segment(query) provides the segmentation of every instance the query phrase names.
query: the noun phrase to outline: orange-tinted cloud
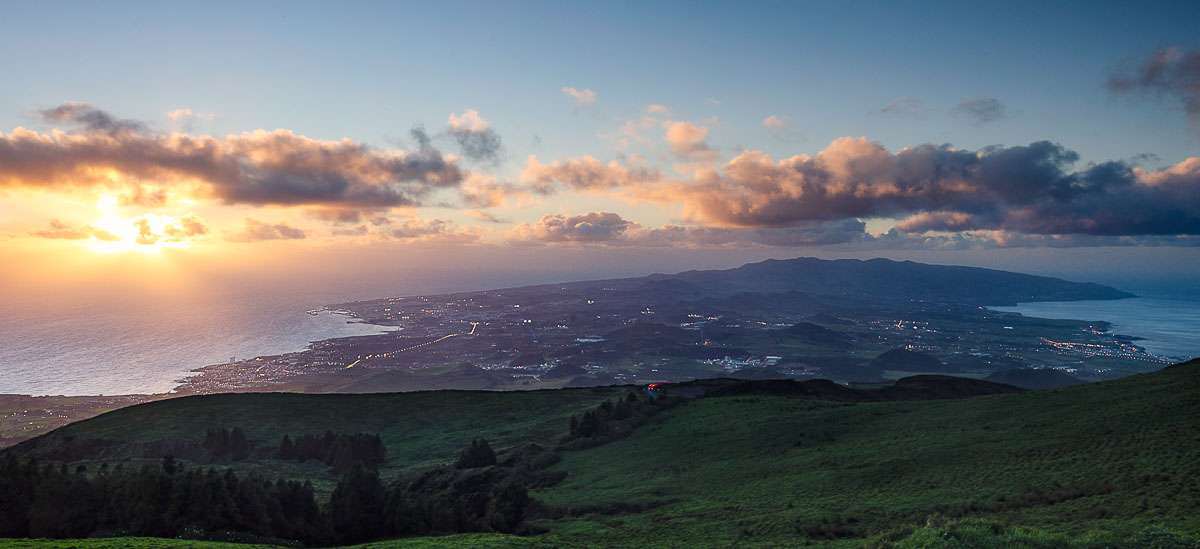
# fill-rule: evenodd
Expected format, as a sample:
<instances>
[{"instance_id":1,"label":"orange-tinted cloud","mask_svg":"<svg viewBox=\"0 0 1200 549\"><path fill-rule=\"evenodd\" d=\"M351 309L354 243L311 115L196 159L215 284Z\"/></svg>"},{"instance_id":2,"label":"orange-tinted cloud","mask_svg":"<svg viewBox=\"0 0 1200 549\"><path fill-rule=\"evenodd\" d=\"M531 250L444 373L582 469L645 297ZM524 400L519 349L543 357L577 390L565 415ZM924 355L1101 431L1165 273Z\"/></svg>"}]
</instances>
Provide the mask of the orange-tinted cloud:
<instances>
[{"instance_id":1,"label":"orange-tinted cloud","mask_svg":"<svg viewBox=\"0 0 1200 549\"><path fill-rule=\"evenodd\" d=\"M375 207L414 205L435 189L458 186L465 173L424 139L416 151L381 150L348 140L328 141L314 139L286 130L256 131L222 137L151 133L138 123L120 120L83 104L73 103L43 112L48 121L77 125L78 130L41 133L21 128L0 136L0 186L67 188L98 185L135 185L146 181L164 185L195 185L202 192L230 204L271 205L333 205Z\"/></svg>"},{"instance_id":2,"label":"orange-tinted cloud","mask_svg":"<svg viewBox=\"0 0 1200 549\"><path fill-rule=\"evenodd\" d=\"M535 156L530 156L520 177L522 181L538 192L553 192L559 183L575 190L608 189L639 186L652 183L660 179L660 174L652 168L631 167L616 161L605 163L589 156L552 162L548 164L543 163Z\"/></svg>"},{"instance_id":3,"label":"orange-tinted cloud","mask_svg":"<svg viewBox=\"0 0 1200 549\"><path fill-rule=\"evenodd\" d=\"M789 227L815 221L872 218L902 218L903 228L912 231L995 230L1031 234L1162 235L1200 235L1200 161L1191 158L1164 170L1146 171L1121 162L1099 163L1073 172L1078 154L1060 145L1046 141L1011 147L991 147L972 152L947 145L922 145L893 152L866 138L839 138L814 156L800 155L777 160L760 151L745 151L717 170L704 171L683 180L666 179L649 170L635 171L618 162L602 163L590 157L544 164L531 159L524 179L542 189L553 189L555 184L577 189L606 190L650 201L681 205L686 220L703 225L725 227ZM687 129L683 143L697 143L697 133Z\"/></svg>"},{"instance_id":4,"label":"orange-tinted cloud","mask_svg":"<svg viewBox=\"0 0 1200 549\"><path fill-rule=\"evenodd\" d=\"M294 240L306 238L307 234L303 230L284 223L268 223L249 218L245 218L242 230L225 236L227 241L243 243L272 240Z\"/></svg>"}]
</instances>

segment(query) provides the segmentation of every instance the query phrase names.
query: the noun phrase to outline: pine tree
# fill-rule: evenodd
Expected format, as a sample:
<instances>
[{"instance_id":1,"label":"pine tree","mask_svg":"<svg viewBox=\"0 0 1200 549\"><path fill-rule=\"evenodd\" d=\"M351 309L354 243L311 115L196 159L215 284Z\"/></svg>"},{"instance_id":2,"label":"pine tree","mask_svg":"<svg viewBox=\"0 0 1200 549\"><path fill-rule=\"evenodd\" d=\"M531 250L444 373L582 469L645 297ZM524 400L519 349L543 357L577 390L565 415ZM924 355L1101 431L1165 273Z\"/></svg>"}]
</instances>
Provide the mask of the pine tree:
<instances>
[{"instance_id":1,"label":"pine tree","mask_svg":"<svg viewBox=\"0 0 1200 549\"><path fill-rule=\"evenodd\" d=\"M371 540L385 534L383 511L386 500L385 490L376 472L355 465L340 481L331 495L329 502L329 510L331 522L334 532L341 543L347 544Z\"/></svg>"},{"instance_id":2,"label":"pine tree","mask_svg":"<svg viewBox=\"0 0 1200 549\"><path fill-rule=\"evenodd\" d=\"M472 441L470 445L461 452L459 457L455 464L455 468L462 469L484 467L496 464L496 455L485 439L477 439Z\"/></svg>"},{"instance_id":3,"label":"pine tree","mask_svg":"<svg viewBox=\"0 0 1200 549\"><path fill-rule=\"evenodd\" d=\"M295 448L293 443L289 436L285 434L283 437L278 450L277 457L282 460L289 460L294 458L295 454Z\"/></svg>"}]
</instances>

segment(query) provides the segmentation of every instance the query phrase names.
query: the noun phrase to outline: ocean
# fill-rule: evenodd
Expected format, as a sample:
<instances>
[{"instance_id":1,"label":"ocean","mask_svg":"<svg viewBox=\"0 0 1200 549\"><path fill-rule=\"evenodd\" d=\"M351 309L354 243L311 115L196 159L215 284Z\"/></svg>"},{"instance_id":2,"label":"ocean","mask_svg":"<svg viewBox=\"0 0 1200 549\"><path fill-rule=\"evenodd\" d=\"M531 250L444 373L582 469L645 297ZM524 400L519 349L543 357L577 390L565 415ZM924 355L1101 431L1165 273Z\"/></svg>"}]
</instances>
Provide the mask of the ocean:
<instances>
[{"instance_id":1,"label":"ocean","mask_svg":"<svg viewBox=\"0 0 1200 549\"><path fill-rule=\"evenodd\" d=\"M349 317L324 310L314 316L305 312L335 300L322 300L322 296L261 293L191 298L142 300L132 299L120 303L78 302L71 308L41 306L38 302L8 303L4 315L0 316L0 393L75 395L153 393L170 391L194 368L250 357L303 350L309 342L328 338L378 333L387 328L356 322Z\"/></svg>"},{"instance_id":2,"label":"ocean","mask_svg":"<svg viewBox=\"0 0 1200 549\"><path fill-rule=\"evenodd\" d=\"M1139 297L1117 300L1097 300L1024 303L1009 307L991 307L995 310L1019 313L1026 316L1057 319L1096 320L1109 322L1113 333L1143 338L1135 343L1156 355L1178 360L1200 357L1200 294L1191 289L1167 289L1160 287L1127 289Z\"/></svg>"},{"instance_id":3,"label":"ocean","mask_svg":"<svg viewBox=\"0 0 1200 549\"><path fill-rule=\"evenodd\" d=\"M469 270L399 273L366 269L359 277L312 277L301 273L261 272L253 276L195 276L166 290L115 279L31 291L0 284L0 394L65 395L106 395L168 392L195 369L239 359L304 350L310 342L332 338L379 333L392 328L365 324L325 310L316 316L305 313L326 305L393 296L431 294L550 282L567 278L567 274Z\"/></svg>"}]
</instances>

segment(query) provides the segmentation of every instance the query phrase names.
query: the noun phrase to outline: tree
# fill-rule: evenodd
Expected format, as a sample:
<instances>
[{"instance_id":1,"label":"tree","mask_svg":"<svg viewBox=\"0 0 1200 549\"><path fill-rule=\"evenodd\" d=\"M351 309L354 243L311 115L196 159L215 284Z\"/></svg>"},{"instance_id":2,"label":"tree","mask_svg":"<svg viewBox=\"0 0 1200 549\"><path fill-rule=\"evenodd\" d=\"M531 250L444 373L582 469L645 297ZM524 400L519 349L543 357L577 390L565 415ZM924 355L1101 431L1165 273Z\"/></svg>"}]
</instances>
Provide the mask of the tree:
<instances>
[{"instance_id":1,"label":"tree","mask_svg":"<svg viewBox=\"0 0 1200 549\"><path fill-rule=\"evenodd\" d=\"M277 455L278 459L288 460L293 459L295 455L295 447L290 437L285 434L282 439L280 445Z\"/></svg>"},{"instance_id":2,"label":"tree","mask_svg":"<svg viewBox=\"0 0 1200 549\"><path fill-rule=\"evenodd\" d=\"M243 431L239 427L234 427L229 435L229 449L230 457L235 461L245 460L249 456L250 450L250 445Z\"/></svg>"},{"instance_id":3,"label":"tree","mask_svg":"<svg viewBox=\"0 0 1200 549\"><path fill-rule=\"evenodd\" d=\"M386 502L386 492L376 472L356 465L340 481L330 497L329 510L332 527L340 542L348 544L375 539L386 534L383 512Z\"/></svg>"},{"instance_id":4,"label":"tree","mask_svg":"<svg viewBox=\"0 0 1200 549\"><path fill-rule=\"evenodd\" d=\"M464 469L490 466L496 464L496 455L486 440L482 439L477 439L472 441L470 445L461 452L459 457L455 464L455 468Z\"/></svg>"},{"instance_id":5,"label":"tree","mask_svg":"<svg viewBox=\"0 0 1200 549\"><path fill-rule=\"evenodd\" d=\"M497 531L504 532L513 532L524 519L529 500L526 488L518 482L508 480L496 487L490 497L487 514L490 527Z\"/></svg>"}]
</instances>

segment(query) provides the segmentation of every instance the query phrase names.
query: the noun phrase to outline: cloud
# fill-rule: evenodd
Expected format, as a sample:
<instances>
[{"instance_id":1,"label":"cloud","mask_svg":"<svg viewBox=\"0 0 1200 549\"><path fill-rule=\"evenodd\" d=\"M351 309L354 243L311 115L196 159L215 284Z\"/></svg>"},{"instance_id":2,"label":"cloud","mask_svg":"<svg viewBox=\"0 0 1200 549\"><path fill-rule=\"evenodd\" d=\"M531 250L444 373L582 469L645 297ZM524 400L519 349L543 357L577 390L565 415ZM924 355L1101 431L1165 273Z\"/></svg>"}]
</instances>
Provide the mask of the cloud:
<instances>
[{"instance_id":1,"label":"cloud","mask_svg":"<svg viewBox=\"0 0 1200 549\"><path fill-rule=\"evenodd\" d=\"M151 132L139 123L118 119L85 104L71 103L42 112L47 120L79 126L75 131L54 130L44 134L19 127L7 134L0 133L0 188L17 186L67 189L91 186L137 185L146 182L195 188L198 194L211 196L229 204L270 205L333 205L367 207L388 207L420 204L421 199L436 189L458 186L465 174L453 160L445 158L418 129L413 132L420 146L415 151L381 150L345 139L337 141L316 140L287 130L259 130L219 138L178 133L162 134Z\"/></svg>"},{"instance_id":2,"label":"cloud","mask_svg":"<svg viewBox=\"0 0 1200 549\"><path fill-rule=\"evenodd\" d=\"M987 148L971 152L944 145L922 145L892 153L865 138L841 138L813 157L799 156L776 161L760 151L746 151L727 164L722 175L674 185L665 198L681 201L688 216L714 224L736 226L786 226L805 221L876 217L903 217L902 226L911 231L993 229L1035 234L1200 234L1200 162L1189 161L1162 172L1142 172L1119 162L1096 164L1079 171L1069 171L1079 155L1057 144L1042 141L1025 146Z\"/></svg>"},{"instance_id":3,"label":"cloud","mask_svg":"<svg viewBox=\"0 0 1200 549\"><path fill-rule=\"evenodd\" d=\"M662 245L702 248L707 247L737 247L751 245L774 247L807 247L860 242L869 237L865 232L865 223L855 218L842 220L809 222L787 227L738 228L670 225L661 228L644 230L634 234L633 240L639 244L651 246Z\"/></svg>"},{"instance_id":4,"label":"cloud","mask_svg":"<svg viewBox=\"0 0 1200 549\"><path fill-rule=\"evenodd\" d=\"M664 116L669 115L671 111L670 108L665 105L659 104L650 104L645 107L645 112L650 115L659 115Z\"/></svg>"},{"instance_id":5,"label":"cloud","mask_svg":"<svg viewBox=\"0 0 1200 549\"><path fill-rule=\"evenodd\" d=\"M666 124L664 137L672 152L680 157L688 157L697 153L701 153L712 150L706 141L709 132L708 128L703 127L687 122L675 121Z\"/></svg>"},{"instance_id":6,"label":"cloud","mask_svg":"<svg viewBox=\"0 0 1200 549\"><path fill-rule=\"evenodd\" d=\"M560 91L572 99L576 108L586 108L595 105L598 97L597 93L589 89L578 89L574 87L562 87Z\"/></svg>"},{"instance_id":7,"label":"cloud","mask_svg":"<svg viewBox=\"0 0 1200 549\"><path fill-rule=\"evenodd\" d=\"M363 225L357 225L357 226L346 228L336 228L331 231L331 234L335 236L364 236L370 233L367 226Z\"/></svg>"},{"instance_id":8,"label":"cloud","mask_svg":"<svg viewBox=\"0 0 1200 549\"><path fill-rule=\"evenodd\" d=\"M195 114L191 108L180 108L167 112L167 118L173 122L183 122L195 118Z\"/></svg>"},{"instance_id":9,"label":"cloud","mask_svg":"<svg viewBox=\"0 0 1200 549\"><path fill-rule=\"evenodd\" d=\"M490 175L472 173L462 184L459 191L465 205L475 208L487 208L501 206L507 203L512 199L522 199L529 194L526 189L510 183L501 181Z\"/></svg>"},{"instance_id":10,"label":"cloud","mask_svg":"<svg viewBox=\"0 0 1200 549\"><path fill-rule=\"evenodd\" d=\"M952 113L965 118L975 125L982 125L1003 119L1008 116L1006 106L997 99L984 97L964 100L952 109Z\"/></svg>"},{"instance_id":11,"label":"cloud","mask_svg":"<svg viewBox=\"0 0 1200 549\"><path fill-rule=\"evenodd\" d=\"M448 121L449 126L448 133L458 144L464 156L477 161L497 161L502 145L501 137L491 128L489 123L475 110L466 110L460 115L451 112Z\"/></svg>"},{"instance_id":12,"label":"cloud","mask_svg":"<svg viewBox=\"0 0 1200 549\"><path fill-rule=\"evenodd\" d=\"M427 221L413 217L390 225L387 234L392 238L412 242L467 243L476 242L480 237L479 231L468 228L459 228L449 221L436 219Z\"/></svg>"},{"instance_id":13,"label":"cloud","mask_svg":"<svg viewBox=\"0 0 1200 549\"><path fill-rule=\"evenodd\" d=\"M556 185L681 206L685 221L702 226L734 228L794 227L813 222L874 218L898 218L901 229L910 232L990 230L1024 234L1137 235L1200 235L1200 158L1191 158L1163 170L1147 170L1121 162L1104 162L1075 169L1079 154L1058 144L1042 140L1025 146L991 147L973 151L929 143L892 152L865 138L837 138L817 155L799 155L777 160L760 151L746 150L720 168L680 180L668 179L651 170L635 170L619 162L602 163L589 157L543 164L531 157L522 179L549 192Z\"/></svg>"},{"instance_id":14,"label":"cloud","mask_svg":"<svg viewBox=\"0 0 1200 549\"><path fill-rule=\"evenodd\" d=\"M508 223L508 220L498 217L488 212L480 210L467 210L463 212L466 216L471 217L480 221L488 223L501 224Z\"/></svg>"},{"instance_id":15,"label":"cloud","mask_svg":"<svg viewBox=\"0 0 1200 549\"><path fill-rule=\"evenodd\" d=\"M166 115L168 120L174 125L181 128L185 131L191 131L196 121L211 121L215 119L215 115L208 113L198 113L187 107L183 107L169 111Z\"/></svg>"},{"instance_id":16,"label":"cloud","mask_svg":"<svg viewBox=\"0 0 1200 549\"><path fill-rule=\"evenodd\" d=\"M107 226L118 232L129 234L134 244L151 245L161 242L172 243L182 242L209 233L208 228L199 218L189 215L179 218L148 214L118 223L123 224L127 223L127 231L122 231L120 227ZM72 226L58 219L52 219L47 229L31 232L32 236L50 239L83 240L94 239L107 242L119 241L123 238L111 231L90 225Z\"/></svg>"},{"instance_id":17,"label":"cloud","mask_svg":"<svg viewBox=\"0 0 1200 549\"><path fill-rule=\"evenodd\" d=\"M610 189L641 186L657 180L661 177L658 172L650 168L631 166L615 161L604 163L590 156L552 162L548 164L541 163L535 155L531 155L528 159L520 178L536 192L545 193L553 192L557 185L564 185L575 190Z\"/></svg>"},{"instance_id":18,"label":"cloud","mask_svg":"<svg viewBox=\"0 0 1200 549\"><path fill-rule=\"evenodd\" d=\"M79 240L91 238L95 234L95 229L89 226L75 227L67 224L58 219L54 219L49 222L49 227L43 230L31 232L30 234L41 238L54 239Z\"/></svg>"},{"instance_id":19,"label":"cloud","mask_svg":"<svg viewBox=\"0 0 1200 549\"><path fill-rule=\"evenodd\" d=\"M131 185L128 191L119 195L119 203L124 206L138 206L146 208L157 208L165 206L168 202L169 196L166 190L146 185L136 184L138 185Z\"/></svg>"},{"instance_id":20,"label":"cloud","mask_svg":"<svg viewBox=\"0 0 1200 549\"><path fill-rule=\"evenodd\" d=\"M626 220L616 213L604 212L594 212L581 215L567 216L557 214L544 216L535 223L521 225L514 228L513 233L518 241L565 242L611 242L619 239L632 227L637 227L635 223Z\"/></svg>"},{"instance_id":21,"label":"cloud","mask_svg":"<svg viewBox=\"0 0 1200 549\"><path fill-rule=\"evenodd\" d=\"M557 214L544 216L537 222L514 227L510 234L510 242L527 244L536 243L561 243L615 246L709 248L735 247L748 245L778 247L802 247L863 241L866 237L864 222L857 220L842 220L831 222L814 222L786 228L733 228L669 225L657 228L648 228L610 212L593 212L574 216Z\"/></svg>"},{"instance_id":22,"label":"cloud","mask_svg":"<svg viewBox=\"0 0 1200 549\"><path fill-rule=\"evenodd\" d=\"M366 209L339 207L312 208L306 212L309 216L334 225L350 225L368 221L376 225L387 223L386 211L382 209Z\"/></svg>"},{"instance_id":23,"label":"cloud","mask_svg":"<svg viewBox=\"0 0 1200 549\"><path fill-rule=\"evenodd\" d=\"M197 217L188 215L190 216L185 216L175 223L170 223L165 225L162 230L163 235L168 239L181 239L208 234L208 228Z\"/></svg>"},{"instance_id":24,"label":"cloud","mask_svg":"<svg viewBox=\"0 0 1200 549\"><path fill-rule=\"evenodd\" d=\"M263 222L250 218L245 218L243 229L239 232L228 235L225 239L232 242L251 242L271 240L293 240L306 238L306 233L302 230L283 223L274 224Z\"/></svg>"},{"instance_id":25,"label":"cloud","mask_svg":"<svg viewBox=\"0 0 1200 549\"><path fill-rule=\"evenodd\" d=\"M45 121L53 123L67 123L81 126L88 131L95 132L113 133L136 132L144 130L145 126L138 121L118 119L103 111L97 109L85 102L67 102L56 107L40 111L40 115Z\"/></svg>"},{"instance_id":26,"label":"cloud","mask_svg":"<svg viewBox=\"0 0 1200 549\"><path fill-rule=\"evenodd\" d=\"M1200 246L1200 238L1190 235L1146 235L1124 236L1074 234L1028 234L998 230L975 230L956 233L910 233L894 227L886 233L876 236L867 235L862 241L841 245L834 245L835 249L874 250L969 250L1015 248L1060 248L1150 246Z\"/></svg>"},{"instance_id":27,"label":"cloud","mask_svg":"<svg viewBox=\"0 0 1200 549\"><path fill-rule=\"evenodd\" d=\"M1200 49L1186 50L1175 48L1164 48L1156 51L1132 70L1125 70L1112 74L1108 81L1109 89L1117 93L1150 92L1176 98L1181 102L1185 111L1194 123L1200 124Z\"/></svg>"},{"instance_id":28,"label":"cloud","mask_svg":"<svg viewBox=\"0 0 1200 549\"><path fill-rule=\"evenodd\" d=\"M712 164L716 162L719 156L718 151L710 146L707 141L709 128L684 121L666 121L664 125L664 138L671 152L684 163L675 166L675 170L684 173L698 173L710 170Z\"/></svg>"},{"instance_id":29,"label":"cloud","mask_svg":"<svg viewBox=\"0 0 1200 549\"><path fill-rule=\"evenodd\" d=\"M775 115L769 115L762 120L762 127L773 130L779 130L787 127L787 121L782 117Z\"/></svg>"},{"instance_id":30,"label":"cloud","mask_svg":"<svg viewBox=\"0 0 1200 549\"><path fill-rule=\"evenodd\" d=\"M879 113L892 116L911 117L920 117L925 113L926 109L924 103L919 99L911 97L901 97L893 100L879 109Z\"/></svg>"}]
</instances>

